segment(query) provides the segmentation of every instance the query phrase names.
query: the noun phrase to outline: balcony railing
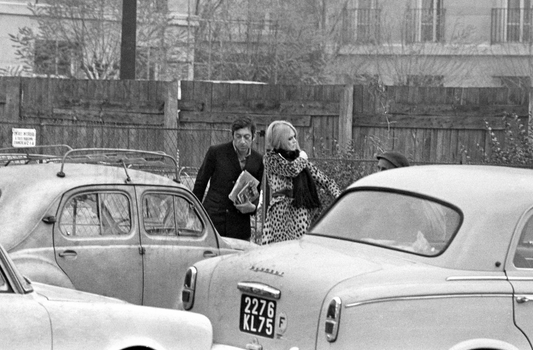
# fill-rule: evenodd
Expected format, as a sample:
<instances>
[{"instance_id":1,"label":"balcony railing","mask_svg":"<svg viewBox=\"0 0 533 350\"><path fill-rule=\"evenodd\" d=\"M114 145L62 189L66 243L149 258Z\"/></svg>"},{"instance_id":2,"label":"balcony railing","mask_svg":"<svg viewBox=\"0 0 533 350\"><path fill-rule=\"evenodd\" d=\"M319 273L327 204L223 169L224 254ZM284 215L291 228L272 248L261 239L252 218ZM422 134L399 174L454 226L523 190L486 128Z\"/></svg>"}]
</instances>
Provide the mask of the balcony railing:
<instances>
[{"instance_id":1,"label":"balcony railing","mask_svg":"<svg viewBox=\"0 0 533 350\"><path fill-rule=\"evenodd\" d=\"M371 43L378 43L380 36L380 18L381 10L377 9L345 9L342 14L342 19L341 34L340 36L342 44Z\"/></svg>"},{"instance_id":2,"label":"balcony railing","mask_svg":"<svg viewBox=\"0 0 533 350\"><path fill-rule=\"evenodd\" d=\"M407 11L406 21L405 36L406 42L414 43L415 42L443 42L445 37L445 9L439 8L424 8L420 9L412 9Z\"/></svg>"},{"instance_id":3,"label":"balcony railing","mask_svg":"<svg viewBox=\"0 0 533 350\"><path fill-rule=\"evenodd\" d=\"M533 42L532 33L532 19L533 9L529 8L493 8L491 12L491 43L498 43L510 42L523 43L529 43Z\"/></svg>"}]
</instances>

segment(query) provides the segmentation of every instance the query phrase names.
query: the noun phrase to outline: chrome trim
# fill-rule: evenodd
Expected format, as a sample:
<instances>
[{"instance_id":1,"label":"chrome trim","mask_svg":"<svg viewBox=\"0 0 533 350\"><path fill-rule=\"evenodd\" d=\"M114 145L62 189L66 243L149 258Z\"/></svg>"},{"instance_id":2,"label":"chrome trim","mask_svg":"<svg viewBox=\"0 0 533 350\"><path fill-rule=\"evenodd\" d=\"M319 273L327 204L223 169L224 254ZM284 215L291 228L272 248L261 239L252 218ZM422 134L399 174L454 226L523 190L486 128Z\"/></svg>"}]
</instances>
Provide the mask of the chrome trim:
<instances>
[{"instance_id":1,"label":"chrome trim","mask_svg":"<svg viewBox=\"0 0 533 350\"><path fill-rule=\"evenodd\" d=\"M533 281L533 277L521 277L515 276L511 276L507 278L509 279L507 280L512 281Z\"/></svg>"},{"instance_id":2,"label":"chrome trim","mask_svg":"<svg viewBox=\"0 0 533 350\"><path fill-rule=\"evenodd\" d=\"M268 297L276 299L280 299L281 291L273 287L269 286L265 284L254 282L238 282L238 286L237 286L240 291L261 296Z\"/></svg>"},{"instance_id":3,"label":"chrome trim","mask_svg":"<svg viewBox=\"0 0 533 350\"><path fill-rule=\"evenodd\" d=\"M522 303L531 302L533 301L533 295L529 294L524 294L520 295L517 295L515 298L516 302L520 304Z\"/></svg>"},{"instance_id":4,"label":"chrome trim","mask_svg":"<svg viewBox=\"0 0 533 350\"><path fill-rule=\"evenodd\" d=\"M187 269L184 280L181 299L182 299L183 308L186 310L190 310L194 305L197 276L198 271L197 271L196 267L192 266Z\"/></svg>"},{"instance_id":5,"label":"chrome trim","mask_svg":"<svg viewBox=\"0 0 533 350\"><path fill-rule=\"evenodd\" d=\"M257 272L261 272L270 274L278 276L283 277L284 273L273 269L259 267L253 266L249 269L252 271Z\"/></svg>"},{"instance_id":6,"label":"chrome trim","mask_svg":"<svg viewBox=\"0 0 533 350\"><path fill-rule=\"evenodd\" d=\"M259 342L257 338L253 338L252 343L248 343L246 346L246 350L263 350L263 346L259 344Z\"/></svg>"},{"instance_id":7,"label":"chrome trim","mask_svg":"<svg viewBox=\"0 0 533 350\"><path fill-rule=\"evenodd\" d=\"M507 276L451 276L446 278L446 281L488 281L495 280L493 281L507 280Z\"/></svg>"},{"instance_id":8,"label":"chrome trim","mask_svg":"<svg viewBox=\"0 0 533 350\"><path fill-rule=\"evenodd\" d=\"M436 295L407 296L403 297L395 297L375 299L358 302L350 303L346 304L346 308L354 307L369 304L384 302L398 301L413 300L441 299L452 298L473 298L502 297L506 297L510 298L514 295L510 293L503 293L501 294L458 294Z\"/></svg>"},{"instance_id":9,"label":"chrome trim","mask_svg":"<svg viewBox=\"0 0 533 350\"><path fill-rule=\"evenodd\" d=\"M337 340L340 322L342 306L342 300L338 297L334 297L330 302L326 313L325 330L326 337L327 341L331 343ZM328 325L331 331L328 333Z\"/></svg>"},{"instance_id":10,"label":"chrome trim","mask_svg":"<svg viewBox=\"0 0 533 350\"><path fill-rule=\"evenodd\" d=\"M446 279L446 281L503 281L533 281L533 277L517 276L508 276L510 277L504 276L451 276Z\"/></svg>"}]
</instances>

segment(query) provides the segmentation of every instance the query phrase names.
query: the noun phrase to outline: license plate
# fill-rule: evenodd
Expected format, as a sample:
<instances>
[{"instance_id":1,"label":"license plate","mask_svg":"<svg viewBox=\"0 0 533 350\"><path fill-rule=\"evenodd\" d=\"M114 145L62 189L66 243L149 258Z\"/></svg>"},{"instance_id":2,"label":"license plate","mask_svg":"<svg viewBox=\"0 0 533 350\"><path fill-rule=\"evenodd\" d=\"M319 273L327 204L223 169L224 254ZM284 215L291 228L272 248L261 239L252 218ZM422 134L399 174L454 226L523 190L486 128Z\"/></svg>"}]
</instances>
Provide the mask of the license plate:
<instances>
[{"instance_id":1,"label":"license plate","mask_svg":"<svg viewBox=\"0 0 533 350\"><path fill-rule=\"evenodd\" d=\"M271 338L274 338L274 323L276 311L276 301L269 300L249 295L243 294L241 298L240 321L240 331Z\"/></svg>"}]
</instances>

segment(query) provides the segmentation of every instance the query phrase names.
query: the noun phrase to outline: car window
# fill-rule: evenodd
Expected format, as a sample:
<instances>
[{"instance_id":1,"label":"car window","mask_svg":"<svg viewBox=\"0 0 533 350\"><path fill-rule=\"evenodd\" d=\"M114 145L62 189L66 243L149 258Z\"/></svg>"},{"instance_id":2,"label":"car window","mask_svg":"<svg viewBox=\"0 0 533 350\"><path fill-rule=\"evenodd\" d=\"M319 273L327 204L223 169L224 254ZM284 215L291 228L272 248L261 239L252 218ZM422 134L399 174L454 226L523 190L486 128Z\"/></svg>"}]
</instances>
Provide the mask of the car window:
<instances>
[{"instance_id":1,"label":"car window","mask_svg":"<svg viewBox=\"0 0 533 350\"><path fill-rule=\"evenodd\" d=\"M163 236L199 236L203 233L204 226L192 202L181 196L170 194L153 193L147 194L143 197L143 223L145 231L150 235Z\"/></svg>"},{"instance_id":2,"label":"car window","mask_svg":"<svg viewBox=\"0 0 533 350\"><path fill-rule=\"evenodd\" d=\"M0 271L0 293L8 292L12 291L11 290L8 285L2 271Z\"/></svg>"},{"instance_id":3,"label":"car window","mask_svg":"<svg viewBox=\"0 0 533 350\"><path fill-rule=\"evenodd\" d=\"M522 230L521 234L515 253L513 260L514 265L519 268L533 268L533 217L530 217L526 224Z\"/></svg>"},{"instance_id":4,"label":"car window","mask_svg":"<svg viewBox=\"0 0 533 350\"><path fill-rule=\"evenodd\" d=\"M383 246L429 256L435 256L444 251L457 231L461 221L461 215L459 211L453 208L434 201L404 194L380 191L354 191L346 194L339 200L311 230L310 234L317 234Z\"/></svg>"},{"instance_id":5,"label":"car window","mask_svg":"<svg viewBox=\"0 0 533 350\"><path fill-rule=\"evenodd\" d=\"M60 223L60 231L66 236L78 238L123 235L130 233L131 228L131 219L130 202L127 196L121 193L114 193L99 192L95 193L86 193L77 195L71 198L64 207L61 214Z\"/></svg>"}]
</instances>

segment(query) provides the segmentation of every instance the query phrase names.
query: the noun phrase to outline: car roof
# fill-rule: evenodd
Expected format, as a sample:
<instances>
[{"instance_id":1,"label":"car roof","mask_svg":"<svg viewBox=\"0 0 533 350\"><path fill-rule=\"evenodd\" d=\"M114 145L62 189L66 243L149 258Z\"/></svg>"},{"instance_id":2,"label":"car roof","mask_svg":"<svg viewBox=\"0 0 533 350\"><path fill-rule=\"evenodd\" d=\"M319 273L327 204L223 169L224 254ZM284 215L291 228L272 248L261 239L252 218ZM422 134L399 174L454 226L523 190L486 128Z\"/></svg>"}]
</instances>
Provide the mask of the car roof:
<instances>
[{"instance_id":1,"label":"car roof","mask_svg":"<svg viewBox=\"0 0 533 350\"><path fill-rule=\"evenodd\" d=\"M511 241L521 219L527 211L533 209L533 170L500 166L470 165L423 165L389 170L370 175L359 180L349 186L350 190L364 189L368 188L384 190L403 191L418 195L431 197L452 205L459 209L464 218L458 234L446 252L433 260L437 261L441 260L439 265L446 267L486 270L491 270L505 261Z\"/></svg>"},{"instance_id":2,"label":"car roof","mask_svg":"<svg viewBox=\"0 0 533 350\"><path fill-rule=\"evenodd\" d=\"M511 197L517 200L521 199L529 204L533 187L533 170L527 169L498 166L480 165L424 165L400 168L376 173L363 178L349 186L353 188L366 186L388 188L423 194L458 204L466 202L471 202L472 198L479 200L486 200L490 202L499 201L506 197ZM503 196L498 198L495 196Z\"/></svg>"},{"instance_id":3,"label":"car roof","mask_svg":"<svg viewBox=\"0 0 533 350\"><path fill-rule=\"evenodd\" d=\"M98 184L103 185L145 184L161 186L173 186L183 188L187 188L167 177L143 171L114 166L90 164L66 163L63 168L61 163L50 163L46 164L34 164L0 167L0 220L3 226L0 235L0 242L9 251L26 237L46 212L47 208L43 204L49 205L62 194L66 191L78 187ZM57 176L61 169L64 173L64 177Z\"/></svg>"}]
</instances>

